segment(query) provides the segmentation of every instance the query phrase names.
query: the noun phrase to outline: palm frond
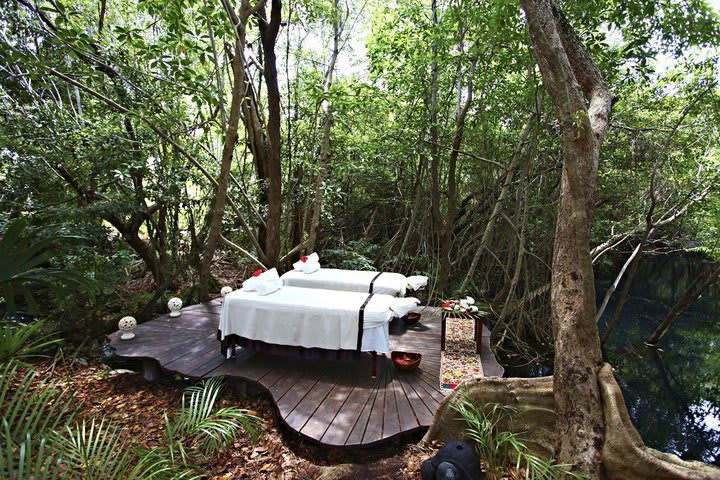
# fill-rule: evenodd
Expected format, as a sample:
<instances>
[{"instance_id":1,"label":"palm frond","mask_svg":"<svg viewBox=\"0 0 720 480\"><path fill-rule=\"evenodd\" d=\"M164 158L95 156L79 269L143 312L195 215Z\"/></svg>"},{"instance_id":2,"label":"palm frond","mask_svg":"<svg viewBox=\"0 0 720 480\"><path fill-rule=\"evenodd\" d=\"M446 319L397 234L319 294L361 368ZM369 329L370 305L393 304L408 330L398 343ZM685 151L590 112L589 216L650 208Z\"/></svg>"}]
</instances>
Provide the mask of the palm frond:
<instances>
[{"instance_id":1,"label":"palm frond","mask_svg":"<svg viewBox=\"0 0 720 480\"><path fill-rule=\"evenodd\" d=\"M69 288L82 288L92 294L98 290L99 286L94 279L86 277L83 273L69 269L52 268L45 265L60 252L56 247L60 241L78 238L64 235L55 235L40 239L34 237L26 232L27 222L24 218L10 222L6 230L0 239L0 288L3 292L6 314L11 317L15 315L16 311L15 290L21 290L32 313L36 313L37 303L29 289L24 286L28 284L38 285L51 290L57 296L61 296L64 291Z\"/></svg>"},{"instance_id":2,"label":"palm frond","mask_svg":"<svg viewBox=\"0 0 720 480\"><path fill-rule=\"evenodd\" d=\"M0 443L3 447L0 453L0 478L18 480L38 480L63 478L64 472L62 465L62 454L48 447L45 436L33 437L28 432L19 443L12 435L8 423L3 418L2 425L2 431L0 437Z\"/></svg>"},{"instance_id":3,"label":"palm frond","mask_svg":"<svg viewBox=\"0 0 720 480\"><path fill-rule=\"evenodd\" d=\"M134 453L128 446L127 441L121 437L119 428L111 425L103 419L98 422L93 418L88 426L87 421L71 426L66 426L64 430L55 434L53 440L64 455L64 461L69 475L90 480L112 480L125 478L132 462L136 460Z\"/></svg>"},{"instance_id":4,"label":"palm frond","mask_svg":"<svg viewBox=\"0 0 720 480\"><path fill-rule=\"evenodd\" d=\"M27 366L25 360L42 357L44 352L49 348L63 342L58 338L54 338L56 334L51 334L40 336L39 335L45 324L43 320L24 325L13 322L8 322L0 323L0 365L6 364L12 360L19 364Z\"/></svg>"},{"instance_id":5,"label":"palm frond","mask_svg":"<svg viewBox=\"0 0 720 480\"><path fill-rule=\"evenodd\" d=\"M467 390L463 390L452 407L466 423L465 436L474 443L478 452L486 467L487 476L492 479L500 478L507 467L514 465L517 470L525 468L525 479L548 480L558 480L568 475L579 480L587 478L581 475L565 471L566 465L558 464L553 461L540 458L528 452L527 448L518 435L506 429L507 425L521 412L511 406L494 403L490 403L481 408L474 404Z\"/></svg>"},{"instance_id":6,"label":"palm frond","mask_svg":"<svg viewBox=\"0 0 720 480\"><path fill-rule=\"evenodd\" d=\"M183 463L187 462L189 455L186 443L191 443L193 449L203 455L214 455L222 448L233 441L241 429L253 437L261 419L248 410L235 407L228 407L216 410L215 405L219 399L223 389L222 378L218 377L202 380L200 384L186 388L184 392L180 411L172 422L166 415L166 437L171 457L179 456Z\"/></svg>"},{"instance_id":7,"label":"palm frond","mask_svg":"<svg viewBox=\"0 0 720 480\"><path fill-rule=\"evenodd\" d=\"M62 426L72 418L73 412L67 395L59 389L51 382L44 379L38 379L36 372L21 372L16 362L9 362L3 369L0 378L0 398L2 429L0 442L2 449L0 456L0 478L24 479L63 478L61 466L62 455L52 444L48 437L49 432Z\"/></svg>"},{"instance_id":8,"label":"palm frond","mask_svg":"<svg viewBox=\"0 0 720 480\"><path fill-rule=\"evenodd\" d=\"M69 396L49 381L44 379L38 379L36 373L32 371L20 375L16 364L10 362L3 370L0 379L0 405L2 405L2 419L7 422L11 437L21 442L29 433L33 438L42 436L47 432L61 428L71 420L74 415Z\"/></svg>"}]
</instances>

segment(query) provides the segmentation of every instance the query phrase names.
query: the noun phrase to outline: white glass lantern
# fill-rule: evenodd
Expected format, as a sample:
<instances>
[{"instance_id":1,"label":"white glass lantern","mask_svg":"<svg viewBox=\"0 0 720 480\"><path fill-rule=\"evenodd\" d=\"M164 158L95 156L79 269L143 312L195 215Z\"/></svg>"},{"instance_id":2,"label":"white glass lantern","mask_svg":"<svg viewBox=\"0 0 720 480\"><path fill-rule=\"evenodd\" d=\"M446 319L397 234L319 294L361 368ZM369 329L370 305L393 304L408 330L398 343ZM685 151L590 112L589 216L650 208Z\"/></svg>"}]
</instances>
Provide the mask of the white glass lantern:
<instances>
[{"instance_id":1,"label":"white glass lantern","mask_svg":"<svg viewBox=\"0 0 720 480\"><path fill-rule=\"evenodd\" d=\"M167 305L170 311L169 316L172 317L177 317L181 315L181 309L183 304L181 298L174 297L169 300Z\"/></svg>"},{"instance_id":2,"label":"white glass lantern","mask_svg":"<svg viewBox=\"0 0 720 480\"><path fill-rule=\"evenodd\" d=\"M131 339L135 337L135 333L133 332L137 325L137 322L135 318L131 316L126 316L121 318L118 324L118 328L122 333L120 338L123 340Z\"/></svg>"},{"instance_id":3,"label":"white glass lantern","mask_svg":"<svg viewBox=\"0 0 720 480\"><path fill-rule=\"evenodd\" d=\"M224 286L221 290L220 293L223 298L228 294L232 292L233 291L232 287L228 286Z\"/></svg>"}]
</instances>

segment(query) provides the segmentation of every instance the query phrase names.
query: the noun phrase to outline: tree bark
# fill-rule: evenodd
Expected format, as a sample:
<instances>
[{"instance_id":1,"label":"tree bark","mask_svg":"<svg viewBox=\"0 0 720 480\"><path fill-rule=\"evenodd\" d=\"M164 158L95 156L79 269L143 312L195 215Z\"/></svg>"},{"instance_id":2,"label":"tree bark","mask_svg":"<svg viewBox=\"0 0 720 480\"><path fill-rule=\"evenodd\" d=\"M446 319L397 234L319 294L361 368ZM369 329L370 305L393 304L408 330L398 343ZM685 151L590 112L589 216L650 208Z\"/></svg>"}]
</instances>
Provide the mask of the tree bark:
<instances>
[{"instance_id":1,"label":"tree bark","mask_svg":"<svg viewBox=\"0 0 720 480\"><path fill-rule=\"evenodd\" d=\"M559 210L555 236L551 288L551 312L555 342L555 356L553 392L558 415L556 455L558 462L570 465L570 471L587 475L591 478L600 478L600 464L605 437L605 429L598 377L602 357L595 315L594 279L589 246L589 236L600 147L608 125L611 103L610 95L599 71L577 36L553 0L522 0L522 6L525 12L531 41L544 83L560 121L564 148Z\"/></svg>"},{"instance_id":2,"label":"tree bark","mask_svg":"<svg viewBox=\"0 0 720 480\"><path fill-rule=\"evenodd\" d=\"M513 433L521 439L529 452L546 459L552 456L557 414L554 410L553 377L530 378L512 378L481 377L465 383L445 398L438 409L432 423L420 444L429 444L433 441L448 441L462 438L466 424L451 407L463 389L476 405L499 403L513 407L522 412L511 424L501 425L502 429ZM606 426L606 440L598 457L602 462L603 477L608 480L644 479L663 480L720 480L720 468L698 461L685 461L674 455L665 453L646 447L632 424L619 387L614 378L611 365L605 364L598 371L599 392L601 397L603 421Z\"/></svg>"},{"instance_id":3,"label":"tree bark","mask_svg":"<svg viewBox=\"0 0 720 480\"><path fill-rule=\"evenodd\" d=\"M282 6L281 0L271 0L270 22L266 22L264 10L258 11L256 15L259 19L260 35L263 47L264 67L263 71L267 92L268 111L266 156L265 160L267 188L267 200L268 212L266 217L263 237L264 263L269 267L276 266L280 255L280 233L282 210L281 135L280 129L281 121L280 103L281 99L278 82L275 48L280 27Z\"/></svg>"},{"instance_id":4,"label":"tree bark","mask_svg":"<svg viewBox=\"0 0 720 480\"><path fill-rule=\"evenodd\" d=\"M433 39L430 87L430 93L428 101L429 119L430 152L431 200L431 214L435 228L438 233L438 242L442 243L441 237L445 227L441 213L440 174L440 158L438 122L438 49L438 41ZM446 273L449 269L449 258L444 258L442 248L440 248L439 259L439 271L436 277L436 285L439 290L444 290L447 277ZM431 6L432 20L435 28L438 24L437 0L431 0Z\"/></svg>"},{"instance_id":5,"label":"tree bark","mask_svg":"<svg viewBox=\"0 0 720 480\"><path fill-rule=\"evenodd\" d=\"M233 77L230 112L226 128L219 174L215 191L215 197L210 215L209 227L199 271L199 294L201 303L209 300L209 283L214 255L221 236L222 223L226 202L228 185L233 156L238 138L238 129L243 92L243 72L244 68L241 51L244 46L238 37L235 42L235 52L232 63Z\"/></svg>"},{"instance_id":6,"label":"tree bark","mask_svg":"<svg viewBox=\"0 0 720 480\"><path fill-rule=\"evenodd\" d=\"M333 81L335 67L339 52L339 45L341 20L338 0L333 1L333 40L331 54L324 77L323 91L324 97L322 101L323 120L321 144L318 159L315 192L313 204L312 217L306 247L308 253L315 251L318 234L322 209L323 189L323 184L331 153L330 138L334 121L332 109L333 107L328 97Z\"/></svg>"}]
</instances>

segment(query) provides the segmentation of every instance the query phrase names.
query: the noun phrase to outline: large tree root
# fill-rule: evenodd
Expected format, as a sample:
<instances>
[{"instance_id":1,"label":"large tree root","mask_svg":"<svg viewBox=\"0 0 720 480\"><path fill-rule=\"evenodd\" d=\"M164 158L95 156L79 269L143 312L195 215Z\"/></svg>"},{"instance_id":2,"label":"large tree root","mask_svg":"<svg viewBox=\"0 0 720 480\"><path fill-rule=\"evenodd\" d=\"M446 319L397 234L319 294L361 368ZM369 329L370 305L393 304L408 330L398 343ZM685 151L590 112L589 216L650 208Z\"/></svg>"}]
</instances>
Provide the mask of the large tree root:
<instances>
[{"instance_id":1,"label":"large tree root","mask_svg":"<svg viewBox=\"0 0 720 480\"><path fill-rule=\"evenodd\" d=\"M603 451L603 477L608 480L623 479L688 480L720 480L720 468L701 462L685 461L674 455L665 453L646 447L632 424L619 387L612 374L612 366L604 364L598 375L602 397L606 430ZM529 379L487 377L466 383L464 388L476 404L497 403L513 406L523 412L512 423L502 427L519 435L532 453L545 458L552 457L555 444L555 418L552 388L552 377ZM435 440L446 441L461 438L465 424L450 406L463 389L456 389L439 407L433 422L421 443L428 443Z\"/></svg>"}]
</instances>

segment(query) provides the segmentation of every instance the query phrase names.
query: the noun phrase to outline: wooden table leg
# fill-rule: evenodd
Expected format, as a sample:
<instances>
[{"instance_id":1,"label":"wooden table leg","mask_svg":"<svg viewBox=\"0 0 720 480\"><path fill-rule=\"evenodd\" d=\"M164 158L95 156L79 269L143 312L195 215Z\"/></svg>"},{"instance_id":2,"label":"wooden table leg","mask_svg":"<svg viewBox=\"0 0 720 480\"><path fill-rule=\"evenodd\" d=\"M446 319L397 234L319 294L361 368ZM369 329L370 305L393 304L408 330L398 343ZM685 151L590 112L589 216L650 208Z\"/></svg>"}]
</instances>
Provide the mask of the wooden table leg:
<instances>
[{"instance_id":1,"label":"wooden table leg","mask_svg":"<svg viewBox=\"0 0 720 480\"><path fill-rule=\"evenodd\" d=\"M483 326L482 317L476 315L475 320L475 335L476 349L476 353L479 354L481 350L482 339L483 333Z\"/></svg>"},{"instance_id":2,"label":"wooden table leg","mask_svg":"<svg viewBox=\"0 0 720 480\"><path fill-rule=\"evenodd\" d=\"M445 351L446 333L446 315L442 314L444 315L441 315L441 344L440 349L441 351Z\"/></svg>"}]
</instances>

